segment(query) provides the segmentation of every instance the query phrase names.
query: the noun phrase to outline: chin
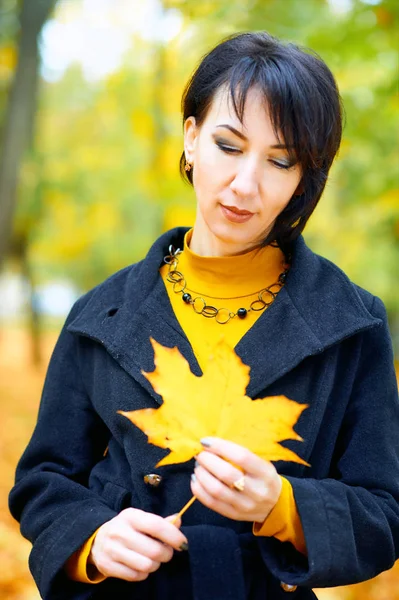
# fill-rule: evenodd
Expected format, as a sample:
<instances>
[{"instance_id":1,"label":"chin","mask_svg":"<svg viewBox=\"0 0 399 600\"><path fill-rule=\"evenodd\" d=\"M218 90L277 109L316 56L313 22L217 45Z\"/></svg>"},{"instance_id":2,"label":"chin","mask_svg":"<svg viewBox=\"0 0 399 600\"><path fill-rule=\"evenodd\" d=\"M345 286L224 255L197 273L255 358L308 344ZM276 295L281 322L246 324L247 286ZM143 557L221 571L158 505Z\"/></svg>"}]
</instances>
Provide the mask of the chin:
<instances>
[{"instance_id":1,"label":"chin","mask_svg":"<svg viewBox=\"0 0 399 600\"><path fill-rule=\"evenodd\" d=\"M256 244L255 238L258 239L258 236L252 235L250 231L245 231L242 227L241 232L237 226L227 224L223 224L217 225L213 224L210 228L211 234L221 242L233 246L237 246L248 247Z\"/></svg>"}]
</instances>

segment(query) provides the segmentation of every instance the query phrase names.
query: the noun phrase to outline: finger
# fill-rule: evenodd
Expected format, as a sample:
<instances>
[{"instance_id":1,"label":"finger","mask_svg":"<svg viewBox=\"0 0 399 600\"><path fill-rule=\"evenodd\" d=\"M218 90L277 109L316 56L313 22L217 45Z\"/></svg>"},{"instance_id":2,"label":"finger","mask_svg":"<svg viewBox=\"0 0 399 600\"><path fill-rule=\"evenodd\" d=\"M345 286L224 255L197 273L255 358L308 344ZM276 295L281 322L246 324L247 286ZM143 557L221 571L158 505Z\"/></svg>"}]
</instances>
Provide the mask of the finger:
<instances>
[{"instance_id":1,"label":"finger","mask_svg":"<svg viewBox=\"0 0 399 600\"><path fill-rule=\"evenodd\" d=\"M112 563L109 572L103 572L104 575L108 577L113 577L132 582L137 581L143 581L148 577L149 573L140 572L136 570L130 568L123 564L117 563Z\"/></svg>"},{"instance_id":2,"label":"finger","mask_svg":"<svg viewBox=\"0 0 399 600\"><path fill-rule=\"evenodd\" d=\"M130 550L120 545L115 545L110 552L111 559L116 563L123 565L132 570L144 573L151 573L157 570L160 566L160 562L154 561L138 552Z\"/></svg>"},{"instance_id":3,"label":"finger","mask_svg":"<svg viewBox=\"0 0 399 600\"><path fill-rule=\"evenodd\" d=\"M228 440L215 437L210 437L201 439L201 443L208 452L218 455L228 461L240 468L245 472L256 477L263 476L270 474L275 468L273 464L262 459L244 447Z\"/></svg>"},{"instance_id":4,"label":"finger","mask_svg":"<svg viewBox=\"0 0 399 600\"><path fill-rule=\"evenodd\" d=\"M108 555L103 555L100 559L96 566L96 567L101 574L107 577L114 577L129 581L138 581L144 579L148 575L131 568L124 564L115 561Z\"/></svg>"},{"instance_id":5,"label":"finger","mask_svg":"<svg viewBox=\"0 0 399 600\"><path fill-rule=\"evenodd\" d=\"M196 497L203 505L220 514L228 518L232 519L237 520L238 516L238 513L235 507L222 501L210 494L208 492L202 485L198 479L191 480L191 491Z\"/></svg>"},{"instance_id":6,"label":"finger","mask_svg":"<svg viewBox=\"0 0 399 600\"><path fill-rule=\"evenodd\" d=\"M167 520L157 515L136 509L129 509L124 510L126 514L126 518L133 528L142 533L146 534L171 546L177 550L179 550L183 544L188 544L187 539L178 528Z\"/></svg>"},{"instance_id":7,"label":"finger","mask_svg":"<svg viewBox=\"0 0 399 600\"><path fill-rule=\"evenodd\" d=\"M233 484L238 480L242 479L243 475L242 471L232 465L219 456L210 452L204 451L197 455L197 463L201 466L205 468L218 479L224 483L230 488L234 489ZM272 474L273 476L273 482L269 481L265 476L256 478L246 474L244 480L245 488L245 494L258 501L265 500L268 494L269 488L268 482L272 488L275 484L274 479L279 477L273 468Z\"/></svg>"},{"instance_id":8,"label":"finger","mask_svg":"<svg viewBox=\"0 0 399 600\"><path fill-rule=\"evenodd\" d=\"M129 550L140 553L142 555L152 560L163 563L169 561L173 555L173 548L169 545L163 543L138 531L132 532L124 528L120 535L123 540L123 545Z\"/></svg>"},{"instance_id":9,"label":"finger","mask_svg":"<svg viewBox=\"0 0 399 600\"><path fill-rule=\"evenodd\" d=\"M228 486L230 486L236 481L243 476L243 472L231 464L218 455L207 451L203 451L197 455L196 459L198 464L203 467L218 479Z\"/></svg>"},{"instance_id":10,"label":"finger","mask_svg":"<svg viewBox=\"0 0 399 600\"><path fill-rule=\"evenodd\" d=\"M218 479L213 476L209 471L202 467L197 467L195 470L195 475L199 483L209 497L214 499L218 503L223 503L229 505L237 510L246 512L251 510L255 507L252 499L245 495L238 493L230 488Z\"/></svg>"}]
</instances>

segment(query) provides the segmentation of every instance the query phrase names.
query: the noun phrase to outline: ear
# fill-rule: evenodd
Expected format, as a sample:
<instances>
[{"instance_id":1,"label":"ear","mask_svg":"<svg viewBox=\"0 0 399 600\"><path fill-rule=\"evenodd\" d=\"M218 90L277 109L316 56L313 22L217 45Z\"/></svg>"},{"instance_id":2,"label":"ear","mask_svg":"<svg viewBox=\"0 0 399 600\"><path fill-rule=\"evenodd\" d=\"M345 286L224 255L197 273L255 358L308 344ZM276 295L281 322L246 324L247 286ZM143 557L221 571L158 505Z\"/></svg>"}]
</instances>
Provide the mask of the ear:
<instances>
[{"instance_id":1,"label":"ear","mask_svg":"<svg viewBox=\"0 0 399 600\"><path fill-rule=\"evenodd\" d=\"M191 116L186 119L184 126L184 149L187 162L192 163L194 162L194 156L196 144L196 141L198 133L198 129L196 123L195 117Z\"/></svg>"}]
</instances>

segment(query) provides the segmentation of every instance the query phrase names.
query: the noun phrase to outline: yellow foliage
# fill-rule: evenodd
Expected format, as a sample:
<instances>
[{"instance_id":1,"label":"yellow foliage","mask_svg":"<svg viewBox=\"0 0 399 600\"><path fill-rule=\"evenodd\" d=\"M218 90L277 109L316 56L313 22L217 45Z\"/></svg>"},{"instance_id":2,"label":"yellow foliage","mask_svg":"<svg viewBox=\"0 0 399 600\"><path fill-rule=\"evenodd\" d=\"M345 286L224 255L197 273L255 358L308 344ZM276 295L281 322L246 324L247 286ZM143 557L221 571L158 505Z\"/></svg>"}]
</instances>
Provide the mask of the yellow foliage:
<instances>
[{"instance_id":1,"label":"yellow foliage","mask_svg":"<svg viewBox=\"0 0 399 600\"><path fill-rule=\"evenodd\" d=\"M10 45L0 47L0 80L7 80L12 74L15 69L17 61L17 51L15 47Z\"/></svg>"},{"instance_id":2,"label":"yellow foliage","mask_svg":"<svg viewBox=\"0 0 399 600\"><path fill-rule=\"evenodd\" d=\"M359 87L364 87L368 89L372 89L382 82L386 76L385 70L380 68L377 62L374 68L370 68L370 63L366 62L362 65L357 65L357 69L353 69L351 65L347 68L335 71L336 78L340 89L341 93L349 91Z\"/></svg>"},{"instance_id":3,"label":"yellow foliage","mask_svg":"<svg viewBox=\"0 0 399 600\"><path fill-rule=\"evenodd\" d=\"M55 239L53 240L52 249L53 256L59 259L75 259L84 254L90 246L92 234L85 221L78 213L78 207L74 203L62 200L62 194L57 194L57 201L55 196L50 210L56 233Z\"/></svg>"},{"instance_id":4,"label":"yellow foliage","mask_svg":"<svg viewBox=\"0 0 399 600\"><path fill-rule=\"evenodd\" d=\"M44 176L53 181L67 181L68 177L73 173L73 165L68 161L55 156L49 154L44 167Z\"/></svg>"},{"instance_id":5,"label":"yellow foliage","mask_svg":"<svg viewBox=\"0 0 399 600\"><path fill-rule=\"evenodd\" d=\"M153 119L149 111L145 111L144 109L136 108L131 114L131 125L133 134L139 137L154 139L155 132Z\"/></svg>"},{"instance_id":6,"label":"yellow foliage","mask_svg":"<svg viewBox=\"0 0 399 600\"><path fill-rule=\"evenodd\" d=\"M194 225L196 212L195 204L190 204L187 201L187 205L177 204L171 204L165 209L162 230L166 231L175 227L182 226L190 226Z\"/></svg>"},{"instance_id":7,"label":"yellow foliage","mask_svg":"<svg viewBox=\"0 0 399 600\"><path fill-rule=\"evenodd\" d=\"M161 172L164 177L173 177L177 171L178 167L178 159L179 155L182 150L182 146L181 143L174 145L169 139L166 144L165 142L160 150L159 161L159 165Z\"/></svg>"},{"instance_id":8,"label":"yellow foliage","mask_svg":"<svg viewBox=\"0 0 399 600\"><path fill-rule=\"evenodd\" d=\"M98 202L89 206L87 218L90 228L94 233L94 235L100 236L106 233L117 233L119 228L121 227L120 219L120 215L115 208L111 201L107 200L106 201Z\"/></svg>"},{"instance_id":9,"label":"yellow foliage","mask_svg":"<svg viewBox=\"0 0 399 600\"><path fill-rule=\"evenodd\" d=\"M108 151L104 151L104 149L98 146L82 145L76 148L74 156L76 163L80 165L80 167L88 171L101 172L100 170L109 168L107 159Z\"/></svg>"},{"instance_id":10,"label":"yellow foliage","mask_svg":"<svg viewBox=\"0 0 399 600\"><path fill-rule=\"evenodd\" d=\"M380 213L381 217L392 215L399 217L399 189L391 189L386 192L383 196L379 198L378 202L378 206Z\"/></svg>"}]
</instances>

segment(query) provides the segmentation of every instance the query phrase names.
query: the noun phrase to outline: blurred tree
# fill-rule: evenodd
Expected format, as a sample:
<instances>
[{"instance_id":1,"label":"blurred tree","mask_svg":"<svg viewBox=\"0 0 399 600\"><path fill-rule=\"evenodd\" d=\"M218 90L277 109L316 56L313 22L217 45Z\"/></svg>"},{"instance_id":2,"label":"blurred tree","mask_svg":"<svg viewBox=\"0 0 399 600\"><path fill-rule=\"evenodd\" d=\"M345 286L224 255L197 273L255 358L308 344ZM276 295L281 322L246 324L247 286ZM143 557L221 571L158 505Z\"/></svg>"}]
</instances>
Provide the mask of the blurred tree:
<instances>
[{"instance_id":1,"label":"blurred tree","mask_svg":"<svg viewBox=\"0 0 399 600\"><path fill-rule=\"evenodd\" d=\"M0 168L0 266L3 261L10 241L15 207L19 172L24 154L32 143L37 94L39 57L38 38L42 27L55 3L55 0L37 0L33 3L28 0L22 0L20 4L20 28L18 48L18 58L14 78L11 86L7 108L4 116L1 145Z\"/></svg>"},{"instance_id":2,"label":"blurred tree","mask_svg":"<svg viewBox=\"0 0 399 600\"><path fill-rule=\"evenodd\" d=\"M37 108L37 95L39 80L39 68L40 60L38 39L42 28L57 0L38 0L34 3L27 0L23 0L18 4L20 26L16 67L4 113L0 153L0 269L11 244L11 250L20 262L23 273L29 284L30 294L30 315L32 350L32 357L35 364L40 362L39 326L38 315L34 300L34 281L28 254L28 237L26 231L20 231L20 235L12 237L14 215L16 208L18 182L24 156L29 151L33 154L34 127ZM0 8L0 14L4 14L5 4L4 0Z\"/></svg>"}]
</instances>

